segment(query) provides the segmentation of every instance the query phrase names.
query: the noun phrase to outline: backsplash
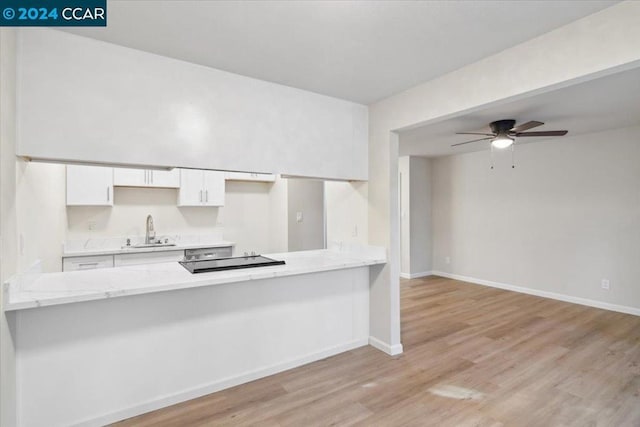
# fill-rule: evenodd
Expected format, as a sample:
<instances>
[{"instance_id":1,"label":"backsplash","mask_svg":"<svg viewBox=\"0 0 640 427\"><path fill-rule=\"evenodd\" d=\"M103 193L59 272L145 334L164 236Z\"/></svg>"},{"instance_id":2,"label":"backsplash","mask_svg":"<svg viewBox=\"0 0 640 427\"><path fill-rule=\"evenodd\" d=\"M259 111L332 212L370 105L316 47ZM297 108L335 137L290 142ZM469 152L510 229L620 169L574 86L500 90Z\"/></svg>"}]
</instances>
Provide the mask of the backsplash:
<instances>
[{"instance_id":1,"label":"backsplash","mask_svg":"<svg viewBox=\"0 0 640 427\"><path fill-rule=\"evenodd\" d=\"M145 235L127 235L129 236L109 237L93 237L81 239L70 239L63 243L63 253L89 251L103 250L107 251L120 249L126 245L127 239L131 239L131 245L144 243ZM173 243L177 245L198 245L217 244L224 240L222 230L213 233L193 235L165 234L157 234L156 238L161 240L168 239L169 243Z\"/></svg>"},{"instance_id":2,"label":"backsplash","mask_svg":"<svg viewBox=\"0 0 640 427\"><path fill-rule=\"evenodd\" d=\"M155 230L158 235L171 234L190 235L200 233L215 233L216 229L220 227L222 219L222 208L212 207L177 207L177 189L151 189L116 187L114 191L114 207L67 207L67 239L79 239L91 237L111 237L144 235L147 214L153 215ZM229 206L227 210L233 210L233 206Z\"/></svg>"}]
</instances>

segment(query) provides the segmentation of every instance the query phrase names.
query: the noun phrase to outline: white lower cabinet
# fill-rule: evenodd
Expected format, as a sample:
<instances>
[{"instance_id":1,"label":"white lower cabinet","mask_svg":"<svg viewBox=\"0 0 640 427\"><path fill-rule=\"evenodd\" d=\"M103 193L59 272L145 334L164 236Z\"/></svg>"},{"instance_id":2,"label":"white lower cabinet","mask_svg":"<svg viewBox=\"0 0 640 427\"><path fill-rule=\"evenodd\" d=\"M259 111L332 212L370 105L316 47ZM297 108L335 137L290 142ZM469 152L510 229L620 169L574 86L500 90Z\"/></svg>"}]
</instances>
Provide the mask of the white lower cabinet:
<instances>
[{"instance_id":1,"label":"white lower cabinet","mask_svg":"<svg viewBox=\"0 0 640 427\"><path fill-rule=\"evenodd\" d=\"M75 271L96 269L103 268L110 268L114 266L114 259L112 255L100 255L96 256L89 256L71 257L63 258L63 271Z\"/></svg>"},{"instance_id":2,"label":"white lower cabinet","mask_svg":"<svg viewBox=\"0 0 640 427\"><path fill-rule=\"evenodd\" d=\"M189 169L180 169L180 187L178 197L178 206L186 207L187 206L209 206L213 207L218 206L224 206L225 194L225 176L224 172L216 171Z\"/></svg>"},{"instance_id":3,"label":"white lower cabinet","mask_svg":"<svg viewBox=\"0 0 640 427\"><path fill-rule=\"evenodd\" d=\"M195 259L211 257L218 258L231 257L233 252L232 246L222 246L220 247L205 247L183 250L184 249L167 250L148 252L123 253L110 255L77 256L63 258L63 271L74 271L137 265L179 261L184 260L186 255L190 259Z\"/></svg>"},{"instance_id":4,"label":"white lower cabinet","mask_svg":"<svg viewBox=\"0 0 640 427\"><path fill-rule=\"evenodd\" d=\"M114 267L147 264L178 261L184 259L184 250L177 250L173 251L146 252L144 253L118 254L114 255Z\"/></svg>"}]
</instances>

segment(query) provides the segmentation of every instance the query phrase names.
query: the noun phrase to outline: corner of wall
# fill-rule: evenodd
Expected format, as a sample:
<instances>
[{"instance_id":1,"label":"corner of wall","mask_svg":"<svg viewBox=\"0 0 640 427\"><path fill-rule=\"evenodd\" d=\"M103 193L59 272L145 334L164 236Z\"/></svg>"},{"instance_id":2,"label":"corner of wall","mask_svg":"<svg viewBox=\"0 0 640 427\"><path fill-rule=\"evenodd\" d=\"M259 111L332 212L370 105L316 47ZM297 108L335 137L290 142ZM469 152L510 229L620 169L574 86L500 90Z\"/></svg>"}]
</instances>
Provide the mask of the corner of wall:
<instances>
[{"instance_id":1,"label":"corner of wall","mask_svg":"<svg viewBox=\"0 0 640 427\"><path fill-rule=\"evenodd\" d=\"M325 181L326 238L328 244L332 242L347 242L364 244L368 244L368 206L367 202L368 190L367 182L345 182Z\"/></svg>"},{"instance_id":2,"label":"corner of wall","mask_svg":"<svg viewBox=\"0 0 640 427\"><path fill-rule=\"evenodd\" d=\"M284 252L288 251L288 219L287 215L288 197L288 181L277 174L275 181L271 187L269 194L270 198L269 222L273 226L269 231L270 252Z\"/></svg>"},{"instance_id":3,"label":"corner of wall","mask_svg":"<svg viewBox=\"0 0 640 427\"><path fill-rule=\"evenodd\" d=\"M16 86L15 82L16 76L16 33L14 29L1 27L0 32L0 195L0 283L16 273L17 263L16 255L17 251L16 218L15 200L16 194L16 166L15 155L16 131L15 120ZM3 310L0 318L0 426L8 427L17 425L15 352L9 316ZM0 293L0 308L3 302Z\"/></svg>"}]
</instances>

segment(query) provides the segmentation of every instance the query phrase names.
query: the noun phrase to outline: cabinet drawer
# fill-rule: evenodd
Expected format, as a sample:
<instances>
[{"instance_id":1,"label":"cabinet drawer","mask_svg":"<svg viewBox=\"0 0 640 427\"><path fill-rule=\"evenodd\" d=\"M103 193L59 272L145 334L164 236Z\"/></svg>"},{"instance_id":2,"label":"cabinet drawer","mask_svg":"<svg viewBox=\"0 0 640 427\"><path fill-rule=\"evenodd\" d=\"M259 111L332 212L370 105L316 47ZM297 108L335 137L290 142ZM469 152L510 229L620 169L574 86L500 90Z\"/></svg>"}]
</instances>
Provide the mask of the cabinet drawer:
<instances>
[{"instance_id":1,"label":"cabinet drawer","mask_svg":"<svg viewBox=\"0 0 640 427\"><path fill-rule=\"evenodd\" d=\"M146 252L142 253L120 254L114 255L114 264L116 267L125 266L147 264L178 261L184 258L184 250L173 250L170 251Z\"/></svg>"},{"instance_id":2,"label":"cabinet drawer","mask_svg":"<svg viewBox=\"0 0 640 427\"><path fill-rule=\"evenodd\" d=\"M63 258L63 271L74 271L95 269L102 268L110 268L114 266L114 259L112 255L99 255L97 256L69 257Z\"/></svg>"}]
</instances>

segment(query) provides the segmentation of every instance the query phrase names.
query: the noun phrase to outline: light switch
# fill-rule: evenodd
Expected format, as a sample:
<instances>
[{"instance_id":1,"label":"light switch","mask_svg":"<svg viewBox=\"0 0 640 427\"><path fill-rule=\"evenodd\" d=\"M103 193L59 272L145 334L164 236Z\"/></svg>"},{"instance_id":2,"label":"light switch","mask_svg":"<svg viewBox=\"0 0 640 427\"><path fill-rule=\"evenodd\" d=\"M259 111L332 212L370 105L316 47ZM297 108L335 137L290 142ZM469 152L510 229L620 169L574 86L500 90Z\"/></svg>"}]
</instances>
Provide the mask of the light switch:
<instances>
[{"instance_id":1,"label":"light switch","mask_svg":"<svg viewBox=\"0 0 640 427\"><path fill-rule=\"evenodd\" d=\"M296 221L299 223L303 221L303 213L301 212L297 212L296 215Z\"/></svg>"}]
</instances>

